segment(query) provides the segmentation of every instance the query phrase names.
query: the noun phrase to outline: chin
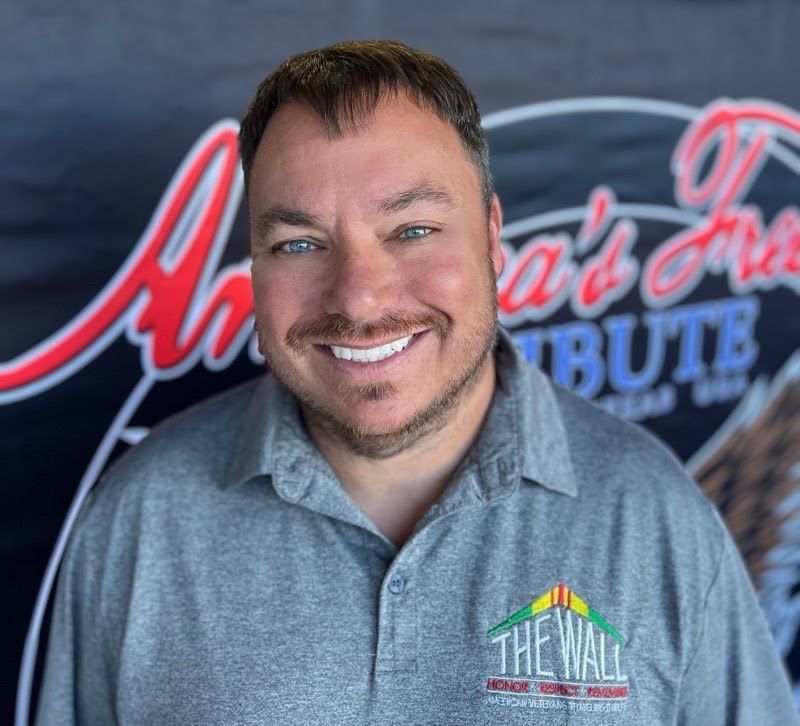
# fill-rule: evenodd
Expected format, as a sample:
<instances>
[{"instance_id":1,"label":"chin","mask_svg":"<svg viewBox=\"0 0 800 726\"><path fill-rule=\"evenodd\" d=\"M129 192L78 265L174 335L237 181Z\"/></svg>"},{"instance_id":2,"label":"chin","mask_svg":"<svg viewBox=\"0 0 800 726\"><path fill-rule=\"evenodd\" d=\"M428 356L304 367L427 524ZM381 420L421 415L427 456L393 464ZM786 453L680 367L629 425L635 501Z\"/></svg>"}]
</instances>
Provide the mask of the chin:
<instances>
[{"instance_id":1,"label":"chin","mask_svg":"<svg viewBox=\"0 0 800 726\"><path fill-rule=\"evenodd\" d=\"M333 410L322 407L318 403L305 400L305 415L311 418L315 424L357 454L376 459L387 458L407 449L424 437L442 428L450 408L435 402L431 405L420 404L417 408L396 405L378 400L372 403L363 402L343 410L338 406Z\"/></svg>"},{"instance_id":2,"label":"chin","mask_svg":"<svg viewBox=\"0 0 800 726\"><path fill-rule=\"evenodd\" d=\"M388 435L402 432L413 422L416 410L412 408L400 407L385 400L375 400L354 405L334 413L326 418L335 419L339 427L360 431L367 435Z\"/></svg>"}]
</instances>

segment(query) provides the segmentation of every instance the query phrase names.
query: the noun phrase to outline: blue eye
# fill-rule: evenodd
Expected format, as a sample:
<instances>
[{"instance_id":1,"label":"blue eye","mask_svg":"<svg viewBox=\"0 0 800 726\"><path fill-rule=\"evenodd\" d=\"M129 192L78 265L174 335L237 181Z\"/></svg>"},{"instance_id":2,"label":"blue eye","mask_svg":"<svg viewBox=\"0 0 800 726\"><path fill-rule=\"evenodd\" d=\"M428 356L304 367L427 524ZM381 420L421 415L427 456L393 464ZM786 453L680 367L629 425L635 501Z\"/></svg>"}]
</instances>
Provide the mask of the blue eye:
<instances>
[{"instance_id":1,"label":"blue eye","mask_svg":"<svg viewBox=\"0 0 800 726\"><path fill-rule=\"evenodd\" d=\"M292 240L281 244L278 248L280 250L292 254L296 254L309 252L318 247L308 240L302 239Z\"/></svg>"},{"instance_id":2,"label":"blue eye","mask_svg":"<svg viewBox=\"0 0 800 726\"><path fill-rule=\"evenodd\" d=\"M415 226L407 229L401 232L400 236L406 239L415 239L424 237L428 235L432 230L431 228L424 226Z\"/></svg>"}]
</instances>

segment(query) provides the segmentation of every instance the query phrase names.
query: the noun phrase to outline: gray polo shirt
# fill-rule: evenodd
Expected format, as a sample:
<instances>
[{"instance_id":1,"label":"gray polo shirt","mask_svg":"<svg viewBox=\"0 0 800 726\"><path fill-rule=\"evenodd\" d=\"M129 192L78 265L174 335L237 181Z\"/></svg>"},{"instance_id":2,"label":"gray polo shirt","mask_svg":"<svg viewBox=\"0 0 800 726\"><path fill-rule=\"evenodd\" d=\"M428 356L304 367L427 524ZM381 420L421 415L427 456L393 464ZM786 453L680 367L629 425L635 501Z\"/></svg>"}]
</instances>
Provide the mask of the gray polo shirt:
<instances>
[{"instance_id":1,"label":"gray polo shirt","mask_svg":"<svg viewBox=\"0 0 800 726\"><path fill-rule=\"evenodd\" d=\"M531 724L798 724L787 681L742 563L718 516L672 456L648 434L557 387L522 357L502 331L497 354L499 384L477 445L438 502L427 511L406 543L398 550L352 502L306 434L294 399L270 377L240 387L171 418L116 463L92 496L71 540L58 585L38 719L41 724Z\"/></svg>"}]
</instances>

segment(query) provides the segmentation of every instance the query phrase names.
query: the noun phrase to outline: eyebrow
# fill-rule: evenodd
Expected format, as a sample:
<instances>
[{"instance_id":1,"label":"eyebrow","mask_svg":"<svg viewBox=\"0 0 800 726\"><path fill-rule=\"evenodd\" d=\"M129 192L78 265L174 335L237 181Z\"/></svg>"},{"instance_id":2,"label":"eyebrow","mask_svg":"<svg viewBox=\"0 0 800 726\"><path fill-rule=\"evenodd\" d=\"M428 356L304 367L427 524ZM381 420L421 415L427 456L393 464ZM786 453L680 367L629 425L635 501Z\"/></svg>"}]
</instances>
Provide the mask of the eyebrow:
<instances>
[{"instance_id":1,"label":"eyebrow","mask_svg":"<svg viewBox=\"0 0 800 726\"><path fill-rule=\"evenodd\" d=\"M425 202L430 202L447 209L453 209L456 205L452 196L444 190L426 183L422 183L400 191L379 202L375 211L386 214L400 212L416 203Z\"/></svg>"},{"instance_id":2,"label":"eyebrow","mask_svg":"<svg viewBox=\"0 0 800 726\"><path fill-rule=\"evenodd\" d=\"M283 225L299 227L322 226L322 222L319 217L303 211L281 206L275 206L265 211L259 215L255 222L255 226L258 237L264 239L276 226Z\"/></svg>"},{"instance_id":3,"label":"eyebrow","mask_svg":"<svg viewBox=\"0 0 800 726\"><path fill-rule=\"evenodd\" d=\"M374 210L380 214L391 214L400 212L415 204L423 202L433 203L446 209L450 210L456 207L455 199L444 190L427 183L422 183L407 188L393 194L377 203ZM255 227L258 237L263 239L279 225L283 225L295 227L322 227L323 223L320 217L304 211L282 206L274 206L261 213L255 221Z\"/></svg>"}]
</instances>

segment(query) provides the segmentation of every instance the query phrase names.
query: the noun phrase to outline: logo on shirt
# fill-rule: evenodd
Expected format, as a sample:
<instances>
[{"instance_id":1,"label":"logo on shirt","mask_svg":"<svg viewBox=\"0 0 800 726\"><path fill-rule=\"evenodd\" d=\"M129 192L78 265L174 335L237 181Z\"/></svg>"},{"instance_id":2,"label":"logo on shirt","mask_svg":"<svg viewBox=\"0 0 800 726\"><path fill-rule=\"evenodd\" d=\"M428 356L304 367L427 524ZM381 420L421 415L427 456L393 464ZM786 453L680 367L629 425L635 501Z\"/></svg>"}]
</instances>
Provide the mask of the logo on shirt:
<instances>
[{"instance_id":1,"label":"logo on shirt","mask_svg":"<svg viewBox=\"0 0 800 726\"><path fill-rule=\"evenodd\" d=\"M486 679L487 703L494 705L577 711L620 711L629 695L628 678L621 665L621 655L626 640L605 618L565 584L559 583L487 631L496 658L497 674Z\"/></svg>"}]
</instances>

